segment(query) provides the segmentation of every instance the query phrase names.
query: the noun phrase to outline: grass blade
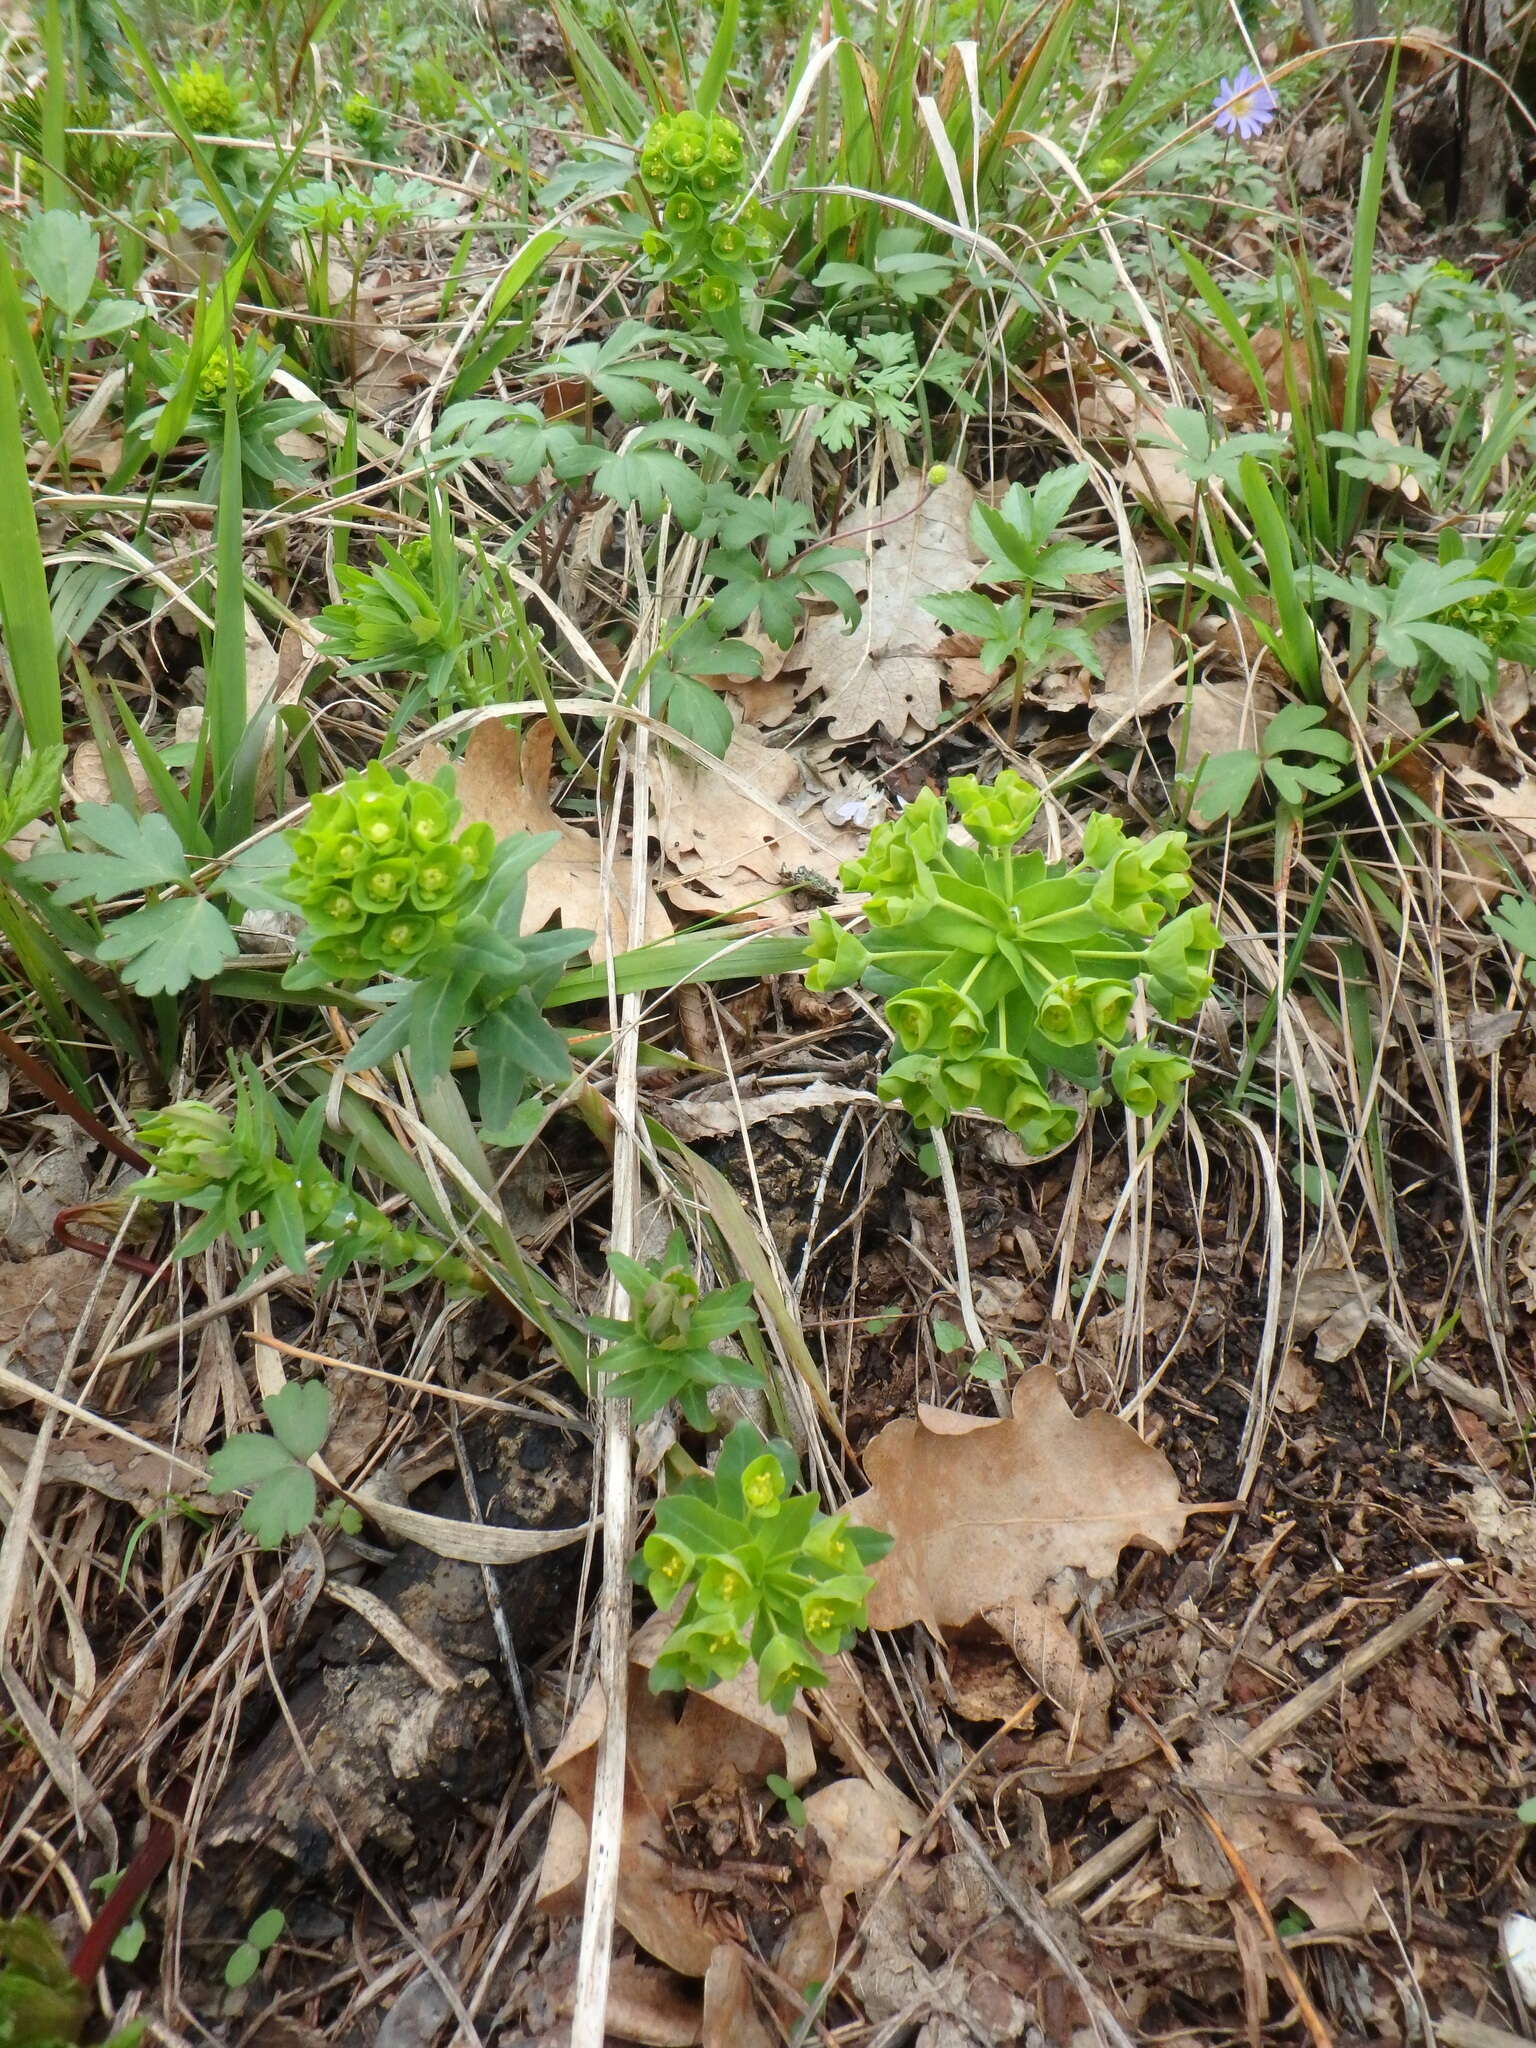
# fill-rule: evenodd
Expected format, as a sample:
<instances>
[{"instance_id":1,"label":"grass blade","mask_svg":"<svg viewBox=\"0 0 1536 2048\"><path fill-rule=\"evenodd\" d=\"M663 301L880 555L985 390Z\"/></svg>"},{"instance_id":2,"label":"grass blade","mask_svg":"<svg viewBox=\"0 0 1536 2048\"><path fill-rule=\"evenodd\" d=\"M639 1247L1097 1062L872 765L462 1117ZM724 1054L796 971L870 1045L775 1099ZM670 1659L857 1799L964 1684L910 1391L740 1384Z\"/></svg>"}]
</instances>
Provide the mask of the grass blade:
<instances>
[{"instance_id":1,"label":"grass blade","mask_svg":"<svg viewBox=\"0 0 1536 2048\"><path fill-rule=\"evenodd\" d=\"M0 350L0 628L8 660L9 679L29 743L34 750L60 744L63 739L62 698L46 573L40 538L34 513L17 395L8 356Z\"/></svg>"}]
</instances>

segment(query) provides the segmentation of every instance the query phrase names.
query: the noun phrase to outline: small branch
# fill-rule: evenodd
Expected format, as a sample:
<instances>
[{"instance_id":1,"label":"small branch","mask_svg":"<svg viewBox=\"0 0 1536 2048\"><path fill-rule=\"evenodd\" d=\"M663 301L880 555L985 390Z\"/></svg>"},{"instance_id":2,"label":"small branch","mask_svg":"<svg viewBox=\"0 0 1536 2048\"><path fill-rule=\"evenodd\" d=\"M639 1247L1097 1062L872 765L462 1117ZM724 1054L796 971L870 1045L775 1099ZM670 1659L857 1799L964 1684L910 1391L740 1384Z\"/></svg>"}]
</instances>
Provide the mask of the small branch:
<instances>
[{"instance_id":1,"label":"small branch","mask_svg":"<svg viewBox=\"0 0 1536 2048\"><path fill-rule=\"evenodd\" d=\"M0 1051L35 1088L67 1115L89 1136L124 1162L142 1171L148 1170L149 1161L145 1155L115 1133L78 1099L49 1067L20 1045L8 1032L0 1028Z\"/></svg>"},{"instance_id":2,"label":"small branch","mask_svg":"<svg viewBox=\"0 0 1536 2048\"><path fill-rule=\"evenodd\" d=\"M939 1166L950 1226L955 1272L955 1287L962 1323L973 1352L979 1354L987 1349L988 1340L979 1320L972 1289L964 1222L953 1161L943 1129L935 1128L929 1134ZM991 1388L994 1404L1001 1416L1006 1417L1012 1412L1003 1385L993 1382Z\"/></svg>"},{"instance_id":3,"label":"small branch","mask_svg":"<svg viewBox=\"0 0 1536 2048\"><path fill-rule=\"evenodd\" d=\"M113 1942L127 1924L169 1860L175 1845L175 1829L171 1818L161 1814L154 1819L147 1836L80 1941L69 1966L72 1976L83 1985L89 1986L105 1964ZM178 1794L166 1800L167 1806L177 1810L183 1802Z\"/></svg>"},{"instance_id":4,"label":"small branch","mask_svg":"<svg viewBox=\"0 0 1536 2048\"><path fill-rule=\"evenodd\" d=\"M1344 1689L1392 1654L1444 1610L1449 1600L1449 1589L1443 1582L1402 1616L1345 1656L1337 1666L1262 1720L1238 1745L1238 1755L1255 1763L1297 1731L1314 1714L1338 1697ZM1153 1813L1134 1823L1045 1894L1048 1905L1077 1905L1122 1871L1159 1837L1160 1819Z\"/></svg>"}]
</instances>

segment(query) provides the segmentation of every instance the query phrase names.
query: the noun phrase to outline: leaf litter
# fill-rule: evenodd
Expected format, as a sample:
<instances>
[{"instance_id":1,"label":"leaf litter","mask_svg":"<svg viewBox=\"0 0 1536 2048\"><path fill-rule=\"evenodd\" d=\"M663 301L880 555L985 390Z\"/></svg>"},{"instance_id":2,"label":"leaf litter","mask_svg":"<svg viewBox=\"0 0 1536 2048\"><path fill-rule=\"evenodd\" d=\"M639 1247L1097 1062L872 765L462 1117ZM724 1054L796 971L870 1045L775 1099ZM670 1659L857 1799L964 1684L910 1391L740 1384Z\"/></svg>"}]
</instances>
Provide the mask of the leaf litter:
<instances>
[{"instance_id":1,"label":"leaf litter","mask_svg":"<svg viewBox=\"0 0 1536 2048\"><path fill-rule=\"evenodd\" d=\"M1518 1433L1531 1390L1520 1359L1491 1406L1489 1332L1464 1278L1477 1210L1429 1139L1444 1067L1416 1068L1412 1048L1465 991L1408 915L1409 995L1369 1021L1384 1048L1387 1099L1412 1105L1385 1149L1394 1237L1307 1264L1277 1123L1256 1156L1240 1117L1204 1120L1180 1162L1093 1144L1040 1164L965 1130L955 1142L971 1301L1026 1357L1005 1419L924 1333L963 1314L949 1216L873 1114L851 1005L795 1013L784 989L726 999L731 1055L755 1066L745 1090L666 1079L662 1123L731 1162L755 1200L766 1260L803 1271L790 1319L819 1345L870 1488L853 1507L898 1535L876 1591L882 1636L782 1730L728 1692L677 1707L646 1692L643 1631L627 1707L632 1761L608 2027L615 2038L757 2048L805 2022L804 1987L840 1970L838 2038L907 2029L927 2048L1133 2027L1145 2036L1282 2038L1263 1986L1284 1945L1345 2038L1410 2039L1405 2012L1483 2008L1497 1991L1485 1930L1520 1850L1512 1804L1529 1773L1530 1513ZM17 1659L43 1689L95 1640L102 1700L78 1677L66 1724L117 1811L181 1769L162 1724L179 1684L202 1787L233 1771L217 1824L240 1858L213 1953L279 1869L334 1872L323 1890L292 1880L312 1920L282 1997L322 1953L342 1986L316 2028L268 2015L253 2038L350 2039L406 1981L380 2042L459 2027L417 1936L462 1993L482 1963L505 2037L557 2043L572 2014L599 1697L553 1672L580 1663L573 1526L528 1529L449 1497L455 1397L495 1399L530 1487L582 1437L581 1404L538 1357L537 1336L342 1288L324 1305L291 1286L276 1297L283 1329L334 1350L349 1318L401 1382L328 1451L373 1515L361 1547L299 1545L270 1587L261 1651L304 1699L304 1740L339 1744L325 1796L356 1792L372 1885L405 1911L358 1934L332 1906L368 1914L281 1722L251 1676L209 1709L176 1660L191 1614L212 1649L219 1617L198 1595L233 1559L227 1531L202 1544L207 1499L181 1464L167 1513L171 1442L200 1444L251 1418L245 1322L153 1304L144 1349L87 1370L86 1397L135 1438L94 1440L73 1415L39 1464L45 1537L72 1577L26 1579L14 1635ZM836 533L863 550L864 626L812 614L792 654L733 691L746 714L720 767L656 746L647 935L691 914L796 921L791 882L859 851L872 816L830 814L831 768L898 804L947 766L982 766L993 677L917 601L975 583L967 477L883 479L854 467ZM1194 618L1186 651L1169 609L1134 660L1128 631L1101 628L1102 681L1071 671L1030 681L1034 771L1109 742L1087 796L1161 816L1166 755L1251 749L1292 686L1241 615ZM610 854L556 783L551 727L478 725L460 775L470 814L560 837L530 880L530 916L625 939L636 844ZM434 262L413 249L379 264L338 337L367 415L397 423L454 364ZM454 1720L389 1652L403 1644L480 1705L511 1687L484 1630L498 1574L528 1561L568 1590L536 1643L528 1748L560 1792L539 1894L552 1923L527 1917L539 1805L507 1713ZM0 1271L9 1417L31 1422L86 1313L124 1286L90 1254L52 1251L33 1216L24 1256ZM1470 916L1529 852L1529 772L1519 733L1445 751L1457 833L1484 836ZM1172 454L1145 446L1162 419L1096 360L1082 413L1130 489L1187 534L1195 495ZM522 1231L574 1267L607 1159L564 1150L506 1192ZM1363 986L1332 935L1300 965L1323 989L1277 1000L1303 1055L1287 1086L1321 1089L1353 1056L1326 1004ZM1181 337L1229 429L1301 396L1276 328L1257 327L1263 392L1206 328ZM1454 1014L1444 1052L1487 1110L1493 1071L1526 1118L1536 1100L1515 1009L1472 1041ZM318 1643L310 1617L327 1567L343 1586L380 1570L379 1534L396 1542L393 1625ZM102 1806L66 1745L38 1746L45 1801L39 1884ZM1236 1459L1271 1311L1293 1346L1279 1363L1270 1451L1241 1503ZM619 521L582 514L579 577L560 560L555 587L587 624L616 583ZM1316 876L1275 863L1223 874L1257 930L1294 918ZM1097 1987L1092 2008L1029 1934L1028 1906L1042 1893ZM1006 450L987 493L1054 448L1031 411L998 404ZM1417 1622L1369 1672L1349 1667L1445 1572L1457 1604ZM1404 1295L1426 1331L1457 1315L1433 1384L1399 1354ZM1000 1906L958 1833L969 1812L1024 1917ZM577 331L584 261L570 257L557 332L542 307L541 348ZM1329 1691L1256 1761L1242 1745L1325 1679ZM0 1438L5 1486L21 1485L38 1436L9 1424ZM438 1170L436 1137L390 1096L390 1127ZM1248 1225L1270 1180L1280 1175L1283 1231L1266 1246ZM1273 990L1261 977L1235 991L1236 1045ZM71 765L81 796L110 794L87 744ZM257 1673L244 1619L217 1668ZM1263 1927L1203 1803L1281 1930ZM248 636L248 674L268 695L274 649ZM1506 1177L1476 1191L1518 1214L1524 1187ZM1348 1196L1308 1158L1307 1202ZM1156 1206L1156 1231L1126 1221L1131 1192ZM1512 730L1526 715L1513 677L1497 712ZM239 1279L209 1259L208 1300ZM343 1741L366 1718L374 1749Z\"/></svg>"}]
</instances>

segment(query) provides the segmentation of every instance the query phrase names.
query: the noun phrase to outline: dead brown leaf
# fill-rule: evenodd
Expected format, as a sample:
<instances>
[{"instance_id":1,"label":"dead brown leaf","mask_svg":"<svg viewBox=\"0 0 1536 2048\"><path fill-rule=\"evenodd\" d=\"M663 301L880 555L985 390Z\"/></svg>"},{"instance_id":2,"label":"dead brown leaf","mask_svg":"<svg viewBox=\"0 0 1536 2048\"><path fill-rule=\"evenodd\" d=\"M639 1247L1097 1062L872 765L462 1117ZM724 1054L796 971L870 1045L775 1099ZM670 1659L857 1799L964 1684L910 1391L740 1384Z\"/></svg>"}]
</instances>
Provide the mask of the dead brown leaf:
<instances>
[{"instance_id":1,"label":"dead brown leaf","mask_svg":"<svg viewBox=\"0 0 1536 2048\"><path fill-rule=\"evenodd\" d=\"M1322 1819L1295 1770L1281 1757L1271 1761L1268 1779L1239 1753L1234 1740L1215 1728L1202 1736L1192 1749L1188 1775L1194 1789L1233 1847L1271 1911L1286 1901L1302 1910L1317 1930L1354 1933L1369 1925L1375 1911L1376 1881ZM1200 1888L1227 1894L1238 1882L1222 1854L1222 1881L1216 1885L1201 1881Z\"/></svg>"},{"instance_id":2,"label":"dead brown leaf","mask_svg":"<svg viewBox=\"0 0 1536 2048\"><path fill-rule=\"evenodd\" d=\"M1275 1385L1275 1404L1282 1413L1303 1415L1318 1405L1323 1390L1322 1382L1307 1364L1299 1350L1288 1349Z\"/></svg>"},{"instance_id":3,"label":"dead brown leaf","mask_svg":"<svg viewBox=\"0 0 1536 2048\"><path fill-rule=\"evenodd\" d=\"M1182 699L1185 663L1169 628L1154 619L1139 663L1128 629L1122 625L1106 626L1092 637L1104 673L1093 686L1089 733L1096 739L1106 738L1132 718L1139 719Z\"/></svg>"},{"instance_id":4,"label":"dead brown leaf","mask_svg":"<svg viewBox=\"0 0 1536 2048\"><path fill-rule=\"evenodd\" d=\"M1536 1508L1529 1504L1512 1505L1492 1485L1479 1485L1463 1498L1462 1507L1484 1553L1502 1558L1527 1584L1536 1584Z\"/></svg>"},{"instance_id":5,"label":"dead brown leaf","mask_svg":"<svg viewBox=\"0 0 1536 2048\"><path fill-rule=\"evenodd\" d=\"M840 571L865 600L862 620L850 634L836 612L810 620L791 662L806 671L805 694L816 693L832 739L853 739L878 728L899 739L910 721L927 733L939 720L941 671L937 651L946 631L919 603L920 598L973 587L977 558L967 527L976 490L958 471L933 489L919 473L905 478L872 515L862 513L847 522L850 539L864 540L871 516L880 523L862 573L857 563L845 563Z\"/></svg>"},{"instance_id":6,"label":"dead brown leaf","mask_svg":"<svg viewBox=\"0 0 1536 2048\"><path fill-rule=\"evenodd\" d=\"M24 1261L0 1263L0 1360L33 1381L51 1383L89 1314L93 1326L102 1319L121 1293L126 1276L117 1268L104 1272L101 1261L85 1252L63 1250Z\"/></svg>"},{"instance_id":7,"label":"dead brown leaf","mask_svg":"<svg viewBox=\"0 0 1536 2048\"><path fill-rule=\"evenodd\" d=\"M557 816L550 802L555 734L548 720L538 719L521 734L504 721L490 720L476 727L457 770L455 787L467 820L484 820L500 839L518 831L558 833L558 842L528 873L523 925L528 931L540 930L553 919L565 928L591 930L596 934L592 954L600 960L629 946L630 859L617 855L606 871L597 839ZM655 891L647 890L644 941L669 936L672 925ZM429 781L448 758L440 748L432 744L422 749L410 771L415 778Z\"/></svg>"},{"instance_id":8,"label":"dead brown leaf","mask_svg":"<svg viewBox=\"0 0 1536 2048\"><path fill-rule=\"evenodd\" d=\"M703 1979L723 1934L696 1905L697 1894L673 1889L668 1877L678 1853L667 1821L676 1805L727 1783L761 1784L770 1770L798 1774L791 1753L803 1740L803 1721L772 1716L739 1681L706 1696L688 1693L679 1716L670 1701L649 1692L643 1666L631 1667L628 1712L626 1795L621 1848L617 1919L644 1951L684 1975ZM553 1819L540 1877L538 1903L543 1911L559 1916L582 1910L597 1744L606 1710L601 1690L595 1685L580 1705L547 1770L564 1795Z\"/></svg>"},{"instance_id":9,"label":"dead brown leaf","mask_svg":"<svg viewBox=\"0 0 1536 2048\"><path fill-rule=\"evenodd\" d=\"M611 1963L604 2033L613 2041L640 2044L640 2048L697 2048L703 2039L703 2019L697 1994L665 1971L643 1963L631 1956L616 1957ZM569 1967L554 1998L555 2011L568 2018L574 2010L574 1966Z\"/></svg>"},{"instance_id":10,"label":"dead brown leaf","mask_svg":"<svg viewBox=\"0 0 1536 2048\"><path fill-rule=\"evenodd\" d=\"M1165 447L1138 441L1129 451L1121 468L1121 478L1136 495L1175 524L1192 519L1198 500L1198 488L1181 465L1187 459L1177 447Z\"/></svg>"},{"instance_id":11,"label":"dead brown leaf","mask_svg":"<svg viewBox=\"0 0 1536 2048\"><path fill-rule=\"evenodd\" d=\"M734 1087L728 1083L717 1084L673 1100L656 1104L656 1115L666 1127L688 1142L732 1136L760 1123L799 1112L837 1109L853 1102L874 1102L868 1090L816 1079L799 1086L776 1088L750 1082Z\"/></svg>"},{"instance_id":12,"label":"dead brown leaf","mask_svg":"<svg viewBox=\"0 0 1536 2048\"><path fill-rule=\"evenodd\" d=\"M732 914L757 905L765 921L780 922L792 913L783 900L767 902L797 870L807 867L833 878L840 863L857 857L861 836L817 822L813 831L797 820L788 807L801 795L802 770L794 755L769 747L745 727L738 727L722 763L706 767L680 756L663 755L654 762L657 828L665 858L678 879L663 884L667 898L681 910L703 914Z\"/></svg>"},{"instance_id":13,"label":"dead brown leaf","mask_svg":"<svg viewBox=\"0 0 1536 2048\"><path fill-rule=\"evenodd\" d=\"M751 1980L742 1950L733 1943L721 1943L714 1952L704 1979L702 2048L775 2048L776 2038L758 2012L751 1994Z\"/></svg>"},{"instance_id":14,"label":"dead brown leaf","mask_svg":"<svg viewBox=\"0 0 1536 2048\"><path fill-rule=\"evenodd\" d=\"M172 1491L202 1507L211 1506L212 1496L196 1484L184 1458L174 1458L148 1445L137 1447L117 1438L92 1433L87 1442L74 1435L48 1445L41 1483L75 1486L131 1506L142 1516L162 1507ZM0 1427L0 1466L18 1477L34 1453L36 1439L30 1432Z\"/></svg>"},{"instance_id":15,"label":"dead brown leaf","mask_svg":"<svg viewBox=\"0 0 1536 2048\"><path fill-rule=\"evenodd\" d=\"M872 1486L850 1509L854 1520L892 1533L895 1546L876 1568L870 1623L885 1630L922 1620L934 1628L961 1627L989 1609L1036 1601L1056 1575L1073 1568L1107 1578L1126 1544L1136 1543L1171 1552L1182 1536L1186 1518L1171 1465L1126 1424L1102 1411L1074 1417L1047 1364L1027 1372L1015 1386L1012 1417L994 1422L921 1406L917 1418L888 1424L864 1455Z\"/></svg>"},{"instance_id":16,"label":"dead brown leaf","mask_svg":"<svg viewBox=\"0 0 1536 2048\"><path fill-rule=\"evenodd\" d=\"M359 405L371 416L381 416L403 400L420 393L432 383L448 358L445 350L438 346L424 347L401 329L382 325L371 312L360 308L359 317L341 330L354 392Z\"/></svg>"},{"instance_id":17,"label":"dead brown leaf","mask_svg":"<svg viewBox=\"0 0 1536 2048\"><path fill-rule=\"evenodd\" d=\"M1314 1356L1320 1362L1335 1362L1349 1355L1358 1345L1370 1323L1371 1313L1385 1293L1385 1281L1359 1274L1353 1268L1313 1265L1297 1278L1292 1297L1292 1338L1301 1339L1315 1335Z\"/></svg>"},{"instance_id":18,"label":"dead brown leaf","mask_svg":"<svg viewBox=\"0 0 1536 2048\"><path fill-rule=\"evenodd\" d=\"M1256 675L1250 680L1200 681L1190 686L1182 715L1175 723L1175 752L1186 774L1194 775L1205 758L1239 750L1256 751L1270 719L1279 706L1278 694L1270 684ZM1190 814L1196 825L1211 824L1214 814L1203 804L1201 784L1197 781L1190 804Z\"/></svg>"},{"instance_id":19,"label":"dead brown leaf","mask_svg":"<svg viewBox=\"0 0 1536 2048\"><path fill-rule=\"evenodd\" d=\"M1468 800L1477 810L1507 826L1526 841L1536 841L1536 777L1524 776L1514 786L1508 786L1472 767L1454 767L1453 775ZM1532 857L1528 851L1525 856L1529 865Z\"/></svg>"},{"instance_id":20,"label":"dead brown leaf","mask_svg":"<svg viewBox=\"0 0 1536 2048\"><path fill-rule=\"evenodd\" d=\"M1012 1651L1023 1671L1075 1730L1076 1739L1092 1751L1106 1746L1109 1738L1108 1713L1114 1685L1108 1671L1088 1669L1079 1644L1063 1616L1044 1601L1028 1602L1016 1599L1006 1606L986 1611L985 1619Z\"/></svg>"}]
</instances>

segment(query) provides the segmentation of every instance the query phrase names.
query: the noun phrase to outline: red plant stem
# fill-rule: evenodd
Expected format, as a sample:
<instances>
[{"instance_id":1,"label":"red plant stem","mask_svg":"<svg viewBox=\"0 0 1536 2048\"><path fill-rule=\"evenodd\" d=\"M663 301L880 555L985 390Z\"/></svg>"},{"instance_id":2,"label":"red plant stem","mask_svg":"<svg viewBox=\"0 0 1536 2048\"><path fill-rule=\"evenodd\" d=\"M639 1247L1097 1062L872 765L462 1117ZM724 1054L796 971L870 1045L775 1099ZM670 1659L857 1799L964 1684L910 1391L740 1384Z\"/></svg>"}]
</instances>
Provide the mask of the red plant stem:
<instances>
[{"instance_id":1,"label":"red plant stem","mask_svg":"<svg viewBox=\"0 0 1536 2048\"><path fill-rule=\"evenodd\" d=\"M145 1155L115 1133L75 1096L53 1071L23 1047L8 1033L0 1028L0 1051L30 1082L93 1139L126 1163L142 1171L148 1169L149 1161Z\"/></svg>"},{"instance_id":2,"label":"red plant stem","mask_svg":"<svg viewBox=\"0 0 1536 2048\"><path fill-rule=\"evenodd\" d=\"M56 1213L52 1228L53 1236L66 1247L149 1277L154 1277L160 1272L160 1265L137 1254L122 1249L114 1250L98 1241L80 1236L69 1227L72 1219L89 1211L94 1205L84 1204L62 1208Z\"/></svg>"},{"instance_id":3,"label":"red plant stem","mask_svg":"<svg viewBox=\"0 0 1536 2048\"><path fill-rule=\"evenodd\" d=\"M165 1815L156 1816L145 1839L82 1938L69 1966L73 1978L88 1987L104 1966L111 1947L170 1858L176 1838L173 1820ZM184 1802L180 1794L173 1794L167 1803L179 1814Z\"/></svg>"}]
</instances>

